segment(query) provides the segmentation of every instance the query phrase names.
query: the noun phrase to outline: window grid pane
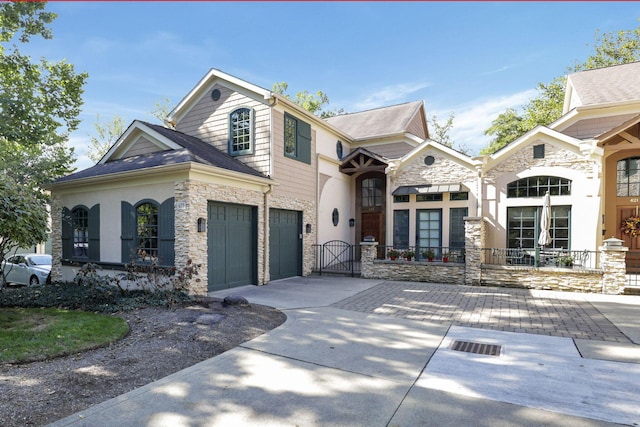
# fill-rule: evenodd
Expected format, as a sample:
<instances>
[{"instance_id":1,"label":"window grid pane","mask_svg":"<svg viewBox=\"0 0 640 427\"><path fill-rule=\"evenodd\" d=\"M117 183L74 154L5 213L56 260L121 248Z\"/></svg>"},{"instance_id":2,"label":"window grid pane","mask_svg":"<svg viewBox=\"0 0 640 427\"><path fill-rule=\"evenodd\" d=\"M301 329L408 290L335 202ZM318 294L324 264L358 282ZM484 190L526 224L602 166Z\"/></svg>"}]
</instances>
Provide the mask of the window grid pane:
<instances>
[{"instance_id":1,"label":"window grid pane","mask_svg":"<svg viewBox=\"0 0 640 427\"><path fill-rule=\"evenodd\" d=\"M382 206L382 189L383 183L381 178L367 178L362 181L362 207L373 207Z\"/></svg>"},{"instance_id":2,"label":"window grid pane","mask_svg":"<svg viewBox=\"0 0 640 427\"><path fill-rule=\"evenodd\" d=\"M640 196L640 157L633 157L617 161L617 188L616 195L619 197Z\"/></svg>"},{"instance_id":3,"label":"window grid pane","mask_svg":"<svg viewBox=\"0 0 640 427\"><path fill-rule=\"evenodd\" d=\"M543 176L538 176L536 177L530 177L511 182L507 186L507 198L530 197L543 197L548 190L551 195L571 195L571 180L559 177Z\"/></svg>"},{"instance_id":4,"label":"window grid pane","mask_svg":"<svg viewBox=\"0 0 640 427\"><path fill-rule=\"evenodd\" d=\"M393 235L393 243L394 247L399 248L407 248L409 245L409 210L394 210Z\"/></svg>"},{"instance_id":5,"label":"window grid pane","mask_svg":"<svg viewBox=\"0 0 640 427\"><path fill-rule=\"evenodd\" d=\"M541 207L510 207L508 210L508 236L507 247L512 248L516 248L520 247L531 250L538 246L537 241L540 233L538 220L540 216ZM571 210L570 206L551 206L550 234L552 239L551 244L547 247L570 249L570 216Z\"/></svg>"},{"instance_id":6,"label":"window grid pane","mask_svg":"<svg viewBox=\"0 0 640 427\"><path fill-rule=\"evenodd\" d=\"M251 150L251 111L245 107L234 111L230 116L231 128L231 149L232 153L246 152Z\"/></svg>"},{"instance_id":7,"label":"window grid pane","mask_svg":"<svg viewBox=\"0 0 640 427\"><path fill-rule=\"evenodd\" d=\"M73 256L85 258L88 257L88 247L89 243L88 228L88 210L83 208L78 208L73 210L72 214L73 218Z\"/></svg>"},{"instance_id":8,"label":"window grid pane","mask_svg":"<svg viewBox=\"0 0 640 427\"><path fill-rule=\"evenodd\" d=\"M136 211L137 231L137 241L138 245L137 249L140 257L145 259L158 256L158 208L156 205L149 203L145 203L137 207Z\"/></svg>"},{"instance_id":9,"label":"window grid pane","mask_svg":"<svg viewBox=\"0 0 640 427\"><path fill-rule=\"evenodd\" d=\"M440 235L441 237L441 212L438 208L431 210L417 210L417 232L416 245L420 248L439 248L441 245Z\"/></svg>"},{"instance_id":10,"label":"window grid pane","mask_svg":"<svg viewBox=\"0 0 640 427\"><path fill-rule=\"evenodd\" d=\"M468 214L468 208L450 208L450 219L449 242L449 247L465 247L465 228L464 219Z\"/></svg>"}]
</instances>

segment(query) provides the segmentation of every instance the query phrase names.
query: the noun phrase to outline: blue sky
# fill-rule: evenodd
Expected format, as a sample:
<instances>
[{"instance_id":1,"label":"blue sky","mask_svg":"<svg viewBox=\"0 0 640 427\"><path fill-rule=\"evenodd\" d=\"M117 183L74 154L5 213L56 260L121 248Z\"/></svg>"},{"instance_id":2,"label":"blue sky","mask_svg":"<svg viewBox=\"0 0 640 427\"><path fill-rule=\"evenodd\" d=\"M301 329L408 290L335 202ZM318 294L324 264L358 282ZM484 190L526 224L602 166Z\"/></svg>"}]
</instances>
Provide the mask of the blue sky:
<instances>
[{"instance_id":1,"label":"blue sky","mask_svg":"<svg viewBox=\"0 0 640 427\"><path fill-rule=\"evenodd\" d=\"M76 148L78 169L92 165L85 155L98 113L104 123L119 115L127 125L135 119L158 122L149 112L167 97L172 108L213 67L268 89L282 80L289 83L289 92L323 90L330 98L329 108L352 112L423 99L429 117L435 114L441 122L454 113L453 141L475 154L490 142L483 132L505 108L521 106L534 96L536 84L565 74L567 67L585 60L592 51L596 29L606 33L640 27L640 2L623 2L51 2L46 9L59 14L53 25L53 41L34 40L20 50L36 58L65 59L90 75L85 88L81 128L71 136L70 144Z\"/></svg>"}]
</instances>

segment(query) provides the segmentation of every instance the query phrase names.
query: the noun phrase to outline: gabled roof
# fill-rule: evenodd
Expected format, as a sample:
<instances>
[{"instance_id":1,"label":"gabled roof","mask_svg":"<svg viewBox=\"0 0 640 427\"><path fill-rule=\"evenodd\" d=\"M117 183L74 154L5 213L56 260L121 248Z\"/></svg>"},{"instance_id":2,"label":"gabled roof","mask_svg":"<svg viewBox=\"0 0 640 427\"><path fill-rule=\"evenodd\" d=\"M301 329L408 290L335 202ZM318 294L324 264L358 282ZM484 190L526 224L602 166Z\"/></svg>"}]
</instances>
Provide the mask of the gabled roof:
<instances>
[{"instance_id":1,"label":"gabled roof","mask_svg":"<svg viewBox=\"0 0 640 427\"><path fill-rule=\"evenodd\" d=\"M561 133L544 126L539 125L534 128L499 150L489 156L484 157L487 167L492 168L507 157L520 150L522 146L536 141L560 143L572 148L575 153L582 153L581 141L572 137Z\"/></svg>"},{"instance_id":2,"label":"gabled roof","mask_svg":"<svg viewBox=\"0 0 640 427\"><path fill-rule=\"evenodd\" d=\"M594 105L619 103L627 101L640 100L640 61L626 64L594 69L571 74L567 78L567 86L565 94L564 113L576 107Z\"/></svg>"},{"instance_id":3,"label":"gabled roof","mask_svg":"<svg viewBox=\"0 0 640 427\"><path fill-rule=\"evenodd\" d=\"M407 103L365 111L335 116L326 119L326 122L339 129L357 140L375 137L381 137L395 135L400 135L409 132L409 125L413 119L420 111L423 107L423 101L416 101ZM426 124L424 117L422 117L423 124L426 131Z\"/></svg>"},{"instance_id":4,"label":"gabled roof","mask_svg":"<svg viewBox=\"0 0 640 427\"><path fill-rule=\"evenodd\" d=\"M100 176L174 164L193 162L258 177L265 178L261 173L223 152L199 139L165 127L135 120L130 127L136 127L151 135L155 139L164 139L167 146L178 146L176 148L145 154L111 160L107 157L94 166L58 179L56 182L63 182L85 178Z\"/></svg>"},{"instance_id":5,"label":"gabled roof","mask_svg":"<svg viewBox=\"0 0 640 427\"><path fill-rule=\"evenodd\" d=\"M360 172L384 171L388 164L388 160L382 156L380 156L362 147L359 147L343 158L339 170L343 173L350 175Z\"/></svg>"},{"instance_id":6,"label":"gabled roof","mask_svg":"<svg viewBox=\"0 0 640 427\"><path fill-rule=\"evenodd\" d=\"M258 86L236 77L217 69L212 68L189 92L168 115L164 122L174 125L192 108L194 104L204 93L208 91L217 83L222 84L236 91L252 97L256 99L269 100L274 95L271 91Z\"/></svg>"},{"instance_id":7,"label":"gabled roof","mask_svg":"<svg viewBox=\"0 0 640 427\"><path fill-rule=\"evenodd\" d=\"M624 141L631 143L636 143L640 142L637 126L640 121L640 115L636 115L617 126L595 137L597 141L597 145L601 147L605 145L614 145ZM629 133L630 129L635 126L636 127L635 131L635 135Z\"/></svg>"}]
</instances>

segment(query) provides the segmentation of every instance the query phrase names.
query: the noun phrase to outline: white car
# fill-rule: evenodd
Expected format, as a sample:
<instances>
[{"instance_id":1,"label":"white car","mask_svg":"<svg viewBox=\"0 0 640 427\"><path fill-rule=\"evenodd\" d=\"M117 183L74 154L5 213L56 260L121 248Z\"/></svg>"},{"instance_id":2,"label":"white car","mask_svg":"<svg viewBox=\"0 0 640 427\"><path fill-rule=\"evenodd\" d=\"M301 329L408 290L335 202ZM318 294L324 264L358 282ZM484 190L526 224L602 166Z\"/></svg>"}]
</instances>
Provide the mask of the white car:
<instances>
[{"instance_id":1,"label":"white car","mask_svg":"<svg viewBox=\"0 0 640 427\"><path fill-rule=\"evenodd\" d=\"M43 284L50 282L50 275L52 264L52 256L48 254L16 254L9 257L2 263L0 271L0 286L11 283L32 286Z\"/></svg>"}]
</instances>

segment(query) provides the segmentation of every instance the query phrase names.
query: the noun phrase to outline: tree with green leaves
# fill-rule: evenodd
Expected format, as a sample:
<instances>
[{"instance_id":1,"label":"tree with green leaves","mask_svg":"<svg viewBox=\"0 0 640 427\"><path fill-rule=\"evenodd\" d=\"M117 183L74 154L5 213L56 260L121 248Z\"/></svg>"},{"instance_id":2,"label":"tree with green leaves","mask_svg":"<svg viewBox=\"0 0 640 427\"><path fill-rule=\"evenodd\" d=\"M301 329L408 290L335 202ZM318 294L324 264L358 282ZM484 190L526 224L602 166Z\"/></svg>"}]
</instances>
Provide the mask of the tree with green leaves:
<instances>
[{"instance_id":1,"label":"tree with green leaves","mask_svg":"<svg viewBox=\"0 0 640 427\"><path fill-rule=\"evenodd\" d=\"M5 256L20 247L32 247L47 239L47 224L48 220L47 203L45 195L36 189L26 187L18 183L9 175L1 172L0 177L0 262L5 259ZM0 287L2 282L0 279Z\"/></svg>"},{"instance_id":2,"label":"tree with green leaves","mask_svg":"<svg viewBox=\"0 0 640 427\"><path fill-rule=\"evenodd\" d=\"M285 97L311 113L320 117L321 118L326 118L345 113L343 109L337 110L323 110L323 107L329 103L329 99L326 94L319 90L314 94L312 94L307 91L298 92L293 98L287 93L288 87L288 82L281 82L273 84L272 91Z\"/></svg>"},{"instance_id":3,"label":"tree with green leaves","mask_svg":"<svg viewBox=\"0 0 640 427\"><path fill-rule=\"evenodd\" d=\"M33 37L53 38L49 26L58 15L44 11L46 3L38 2L1 2L0 7L0 119L0 180L3 184L0 196L0 212L4 213L0 222L0 261L5 257L6 250L20 246L32 246L46 239L47 221L45 196L41 189L44 184L71 172L74 159L74 152L67 144L69 134L77 129L84 85L88 74L76 73L73 66L65 61L51 62L43 58L36 62L19 51L18 43L27 43Z\"/></svg>"},{"instance_id":4,"label":"tree with green leaves","mask_svg":"<svg viewBox=\"0 0 640 427\"><path fill-rule=\"evenodd\" d=\"M484 134L492 137L488 147L482 150L480 154L492 154L539 125L548 125L562 116L566 78L562 76L554 79L548 84L538 83L539 96L529 101L520 112L512 108L508 109L494 120L491 127L486 130ZM594 50L584 63L578 64L568 68L566 74L638 61L640 60L640 26L634 30L624 30L613 33L600 34L600 30L596 30Z\"/></svg>"},{"instance_id":5,"label":"tree with green leaves","mask_svg":"<svg viewBox=\"0 0 640 427\"><path fill-rule=\"evenodd\" d=\"M86 73L76 74L73 66L65 61L51 62L43 58L38 62L32 62L29 56L21 54L16 43L27 43L32 36L40 36L46 39L52 39L51 31L47 26L56 18L56 14L44 11L45 3L37 2L0 3L0 86L2 90L0 97L0 135L16 150L8 155L5 149L0 152L0 169L12 174L18 183L30 182L40 185L71 172L74 159L73 150L66 145L70 133L77 129L80 121L78 117L82 103L83 86L87 77Z\"/></svg>"},{"instance_id":6,"label":"tree with green leaves","mask_svg":"<svg viewBox=\"0 0 640 427\"><path fill-rule=\"evenodd\" d=\"M113 118L110 122L103 124L100 121L100 116L98 113L97 119L94 125L97 135L90 138L91 144L88 150L87 155L93 162L97 163L107 152L124 131L124 121L119 115L115 114Z\"/></svg>"},{"instance_id":7,"label":"tree with green leaves","mask_svg":"<svg viewBox=\"0 0 640 427\"><path fill-rule=\"evenodd\" d=\"M114 115L112 120L104 124L100 122L100 115L98 114L94 126L96 134L90 137L91 144L88 150L87 155L92 161L97 163L108 151L111 147L123 133L125 129L124 120L117 114ZM162 123L168 115L171 102L169 98L165 98L161 101L156 102L155 107L150 113Z\"/></svg>"}]
</instances>

